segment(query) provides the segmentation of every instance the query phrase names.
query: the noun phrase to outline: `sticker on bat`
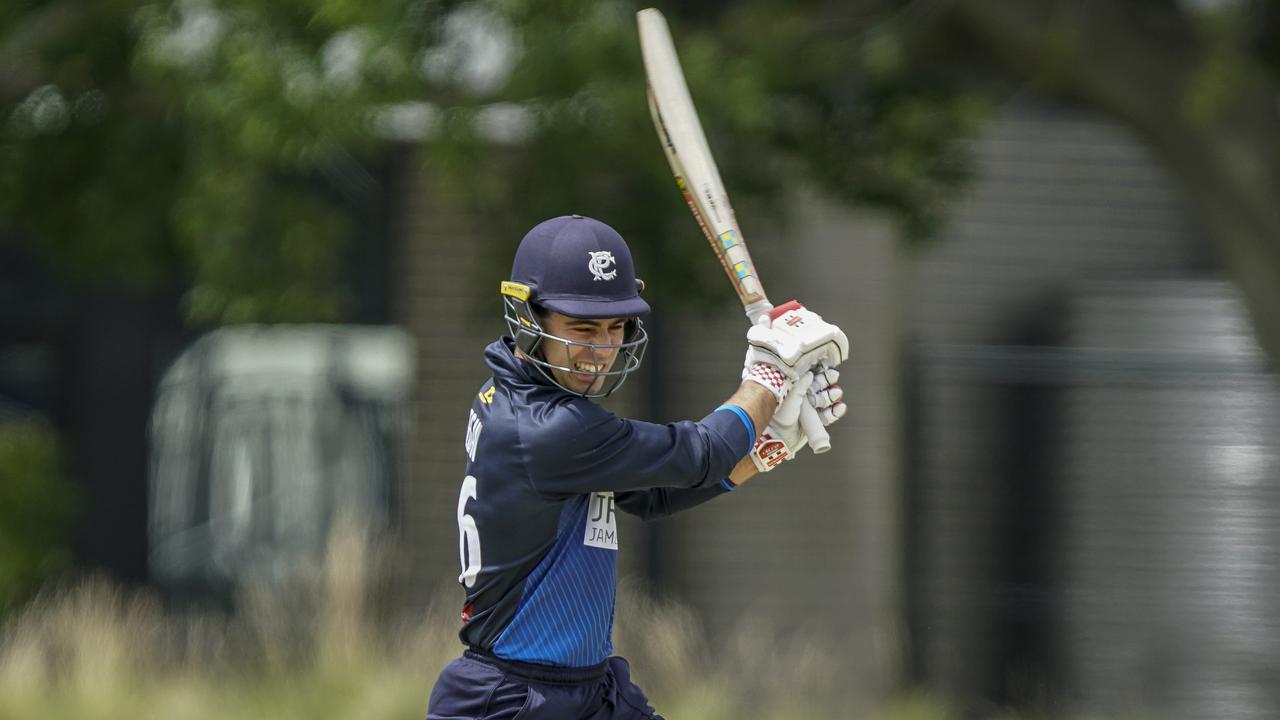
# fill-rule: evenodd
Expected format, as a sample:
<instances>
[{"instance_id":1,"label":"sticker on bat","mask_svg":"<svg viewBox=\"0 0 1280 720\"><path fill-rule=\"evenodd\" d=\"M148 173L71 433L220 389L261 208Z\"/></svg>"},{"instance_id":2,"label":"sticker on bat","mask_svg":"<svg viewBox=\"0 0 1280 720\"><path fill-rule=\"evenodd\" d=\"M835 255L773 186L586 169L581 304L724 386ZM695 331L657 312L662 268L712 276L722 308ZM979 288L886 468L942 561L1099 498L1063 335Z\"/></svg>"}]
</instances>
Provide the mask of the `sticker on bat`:
<instances>
[{"instance_id":1,"label":"sticker on bat","mask_svg":"<svg viewBox=\"0 0 1280 720\"><path fill-rule=\"evenodd\" d=\"M750 266L745 261L734 263L733 269L737 278L744 278L750 276Z\"/></svg>"},{"instance_id":2,"label":"sticker on bat","mask_svg":"<svg viewBox=\"0 0 1280 720\"><path fill-rule=\"evenodd\" d=\"M719 236L722 246L726 250L735 246L739 243L737 232L734 230L730 229Z\"/></svg>"}]
</instances>

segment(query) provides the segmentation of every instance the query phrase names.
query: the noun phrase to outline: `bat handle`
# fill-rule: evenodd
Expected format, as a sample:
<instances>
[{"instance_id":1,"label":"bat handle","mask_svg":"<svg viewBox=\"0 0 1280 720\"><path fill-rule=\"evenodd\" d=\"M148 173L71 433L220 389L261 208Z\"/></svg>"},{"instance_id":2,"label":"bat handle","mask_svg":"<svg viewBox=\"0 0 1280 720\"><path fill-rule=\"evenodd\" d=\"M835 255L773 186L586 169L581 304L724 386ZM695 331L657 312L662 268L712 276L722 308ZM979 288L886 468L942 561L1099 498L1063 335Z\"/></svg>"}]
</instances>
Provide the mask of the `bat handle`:
<instances>
[{"instance_id":1,"label":"bat handle","mask_svg":"<svg viewBox=\"0 0 1280 720\"><path fill-rule=\"evenodd\" d=\"M805 401L801 406L801 410L799 418L801 426L807 437L810 446L815 454L823 454L831 449L829 436L815 408Z\"/></svg>"},{"instance_id":2,"label":"bat handle","mask_svg":"<svg viewBox=\"0 0 1280 720\"><path fill-rule=\"evenodd\" d=\"M761 299L744 306L744 310L749 320L753 325L763 316L773 309L773 305L766 299Z\"/></svg>"}]
</instances>

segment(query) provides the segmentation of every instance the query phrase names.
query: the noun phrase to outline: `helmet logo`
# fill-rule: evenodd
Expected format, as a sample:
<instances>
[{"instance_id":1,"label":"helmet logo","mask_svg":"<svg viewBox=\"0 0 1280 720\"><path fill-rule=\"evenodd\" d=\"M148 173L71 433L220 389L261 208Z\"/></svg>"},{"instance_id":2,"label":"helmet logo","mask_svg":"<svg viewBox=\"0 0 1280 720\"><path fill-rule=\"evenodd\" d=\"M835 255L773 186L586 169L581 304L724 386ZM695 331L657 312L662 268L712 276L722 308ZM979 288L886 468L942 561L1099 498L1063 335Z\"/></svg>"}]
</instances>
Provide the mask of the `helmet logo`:
<instances>
[{"instance_id":1,"label":"helmet logo","mask_svg":"<svg viewBox=\"0 0 1280 720\"><path fill-rule=\"evenodd\" d=\"M588 251L591 259L587 267L593 275L595 281L606 281L614 279L617 274L616 268L606 271L611 266L615 264L615 259L610 251Z\"/></svg>"}]
</instances>

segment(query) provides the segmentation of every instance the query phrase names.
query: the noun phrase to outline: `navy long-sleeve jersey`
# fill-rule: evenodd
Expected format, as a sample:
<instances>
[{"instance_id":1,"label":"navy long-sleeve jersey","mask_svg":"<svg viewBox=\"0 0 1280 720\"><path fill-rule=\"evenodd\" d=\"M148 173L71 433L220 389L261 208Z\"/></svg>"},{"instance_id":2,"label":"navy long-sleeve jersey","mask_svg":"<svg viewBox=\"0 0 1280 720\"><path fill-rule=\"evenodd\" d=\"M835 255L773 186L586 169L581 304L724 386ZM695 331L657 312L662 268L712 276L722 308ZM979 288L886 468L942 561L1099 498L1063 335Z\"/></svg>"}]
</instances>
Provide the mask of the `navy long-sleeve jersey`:
<instances>
[{"instance_id":1,"label":"navy long-sleeve jersey","mask_svg":"<svg viewBox=\"0 0 1280 720\"><path fill-rule=\"evenodd\" d=\"M464 644L506 659L564 667L582 667L600 663L610 655L619 540L614 516L615 508L649 520L689 508L731 490L728 474L754 443L752 420L739 408L726 405L699 421L655 424L621 418L589 400L570 394L546 380L532 365L515 357L512 341L505 337L486 348L485 359L494 376L483 385L471 409L464 442L468 461L457 508L463 571L459 579L466 592L460 636Z\"/></svg>"}]
</instances>

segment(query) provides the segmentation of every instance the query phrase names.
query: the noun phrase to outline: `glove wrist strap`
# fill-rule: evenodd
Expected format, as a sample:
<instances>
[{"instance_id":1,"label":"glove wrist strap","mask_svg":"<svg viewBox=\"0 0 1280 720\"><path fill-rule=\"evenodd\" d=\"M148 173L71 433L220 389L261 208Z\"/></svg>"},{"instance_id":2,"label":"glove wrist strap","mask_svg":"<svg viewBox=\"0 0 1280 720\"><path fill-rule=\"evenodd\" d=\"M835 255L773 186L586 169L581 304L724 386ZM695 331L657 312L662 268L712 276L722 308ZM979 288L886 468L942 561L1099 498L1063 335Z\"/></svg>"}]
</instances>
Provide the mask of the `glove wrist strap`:
<instances>
[{"instance_id":1,"label":"glove wrist strap","mask_svg":"<svg viewBox=\"0 0 1280 720\"><path fill-rule=\"evenodd\" d=\"M771 427L765 430L760 436L753 447L750 456L757 470L762 473L767 473L783 462L790 459L794 456L794 452L783 439L777 436Z\"/></svg>"},{"instance_id":2,"label":"glove wrist strap","mask_svg":"<svg viewBox=\"0 0 1280 720\"><path fill-rule=\"evenodd\" d=\"M774 366L763 362L756 362L747 368L742 379L756 382L772 392L780 404L786 394L787 386L787 377L781 370Z\"/></svg>"}]
</instances>

